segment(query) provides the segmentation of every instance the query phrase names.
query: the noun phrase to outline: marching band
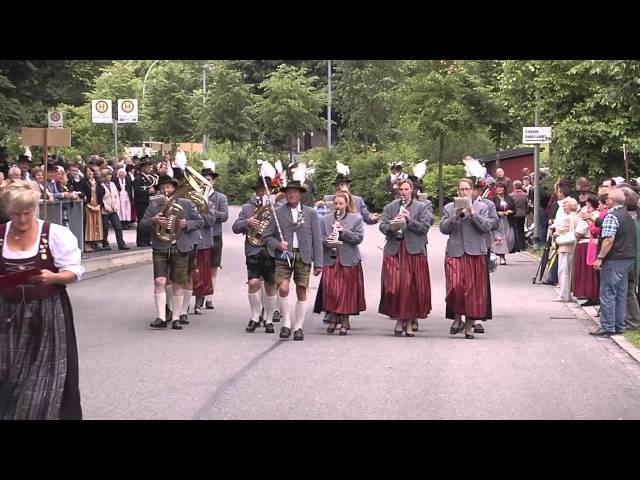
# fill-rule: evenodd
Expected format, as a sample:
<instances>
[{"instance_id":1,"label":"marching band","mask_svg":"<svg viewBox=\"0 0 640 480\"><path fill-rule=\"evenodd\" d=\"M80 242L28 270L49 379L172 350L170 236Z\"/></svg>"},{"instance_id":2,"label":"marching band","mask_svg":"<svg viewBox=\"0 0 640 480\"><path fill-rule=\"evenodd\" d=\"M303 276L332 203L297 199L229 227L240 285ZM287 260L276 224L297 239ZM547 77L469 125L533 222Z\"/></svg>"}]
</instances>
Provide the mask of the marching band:
<instances>
[{"instance_id":1,"label":"marching band","mask_svg":"<svg viewBox=\"0 0 640 480\"><path fill-rule=\"evenodd\" d=\"M433 223L433 207L422 190L421 180L426 171L427 159L413 166L413 175L404 174L401 162L391 165L393 173L387 178L387 188L392 199L381 214L369 212L364 200L349 191L352 181L348 167L338 161L336 167L335 192L312 207L303 204L302 197L308 190L306 165L291 165L289 182L280 165L258 160L259 170L251 198L242 207L232 226L233 233L244 236L248 288L249 318L245 331L252 334L261 326L265 333L275 333L274 322L282 320L279 339L304 340L304 326L311 275L321 275L313 309L313 313L325 313L328 334L347 335L351 327L351 319L367 309L360 245L364 238L364 224L379 224L379 230L384 236L379 313L395 321L394 336L415 337L419 319L426 319L432 310L427 234ZM189 323L187 317L191 295L195 297L194 314L201 315L203 308L213 309L212 301L204 299L213 293L222 255L222 224L228 220L227 197L213 187L218 176L213 162L207 160L199 174L183 161L172 169L174 178L167 175L152 176L145 162L141 173L133 183L137 212L141 219L138 229L139 244L147 244L147 237L153 250L156 319L149 325L154 329L170 327L179 330ZM481 322L491 318L490 253L495 235L499 236L500 224L493 202L484 198L492 180L474 158L464 158L468 178L459 180L457 197L445 207L439 228L448 238L445 256L446 296L446 317L454 320L449 331L454 335L464 330L465 338L472 339L475 333L484 333ZM289 297L292 280L295 285L296 301L291 307Z\"/></svg>"}]
</instances>

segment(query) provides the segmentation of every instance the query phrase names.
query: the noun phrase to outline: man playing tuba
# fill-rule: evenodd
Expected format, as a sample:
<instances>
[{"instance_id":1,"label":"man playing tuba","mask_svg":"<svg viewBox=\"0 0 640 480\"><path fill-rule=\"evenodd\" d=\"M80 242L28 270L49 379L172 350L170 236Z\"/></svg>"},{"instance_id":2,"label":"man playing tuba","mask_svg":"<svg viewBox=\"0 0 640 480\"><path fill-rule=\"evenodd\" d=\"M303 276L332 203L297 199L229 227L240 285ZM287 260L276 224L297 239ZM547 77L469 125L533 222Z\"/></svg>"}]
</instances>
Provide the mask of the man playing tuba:
<instances>
[{"instance_id":1,"label":"man playing tuba","mask_svg":"<svg viewBox=\"0 0 640 480\"><path fill-rule=\"evenodd\" d=\"M238 217L231 227L235 234L246 234L245 249L248 284L248 296L251 312L251 317L245 331L251 333L258 327L260 314L264 306L265 333L274 333L274 327L272 321L274 312L277 307L277 301L275 281L275 251L273 247L267 246L264 240L264 235L269 224L273 219L273 210L269 204L270 200L268 190L264 187L272 188L271 178L266 177L264 181L259 176L254 187L255 194L251 200L243 205ZM261 279L263 279L265 294L261 299Z\"/></svg>"},{"instance_id":2,"label":"man playing tuba","mask_svg":"<svg viewBox=\"0 0 640 480\"><path fill-rule=\"evenodd\" d=\"M165 307L167 299L165 289L169 279L172 286L173 305L182 305L183 299L183 289L189 284L189 261L195 246L199 243L198 232L204 225L204 221L192 201L185 198L178 198L172 201L153 203L148 207L140 223L141 230L151 230L151 239L154 281L155 301L157 312L157 318L149 325L153 328L167 328L167 321ZM160 176L156 184L161 193L168 199L176 191L177 181L168 176ZM180 319L181 308L173 308L172 315L172 329L182 330L181 324L189 323Z\"/></svg>"}]
</instances>

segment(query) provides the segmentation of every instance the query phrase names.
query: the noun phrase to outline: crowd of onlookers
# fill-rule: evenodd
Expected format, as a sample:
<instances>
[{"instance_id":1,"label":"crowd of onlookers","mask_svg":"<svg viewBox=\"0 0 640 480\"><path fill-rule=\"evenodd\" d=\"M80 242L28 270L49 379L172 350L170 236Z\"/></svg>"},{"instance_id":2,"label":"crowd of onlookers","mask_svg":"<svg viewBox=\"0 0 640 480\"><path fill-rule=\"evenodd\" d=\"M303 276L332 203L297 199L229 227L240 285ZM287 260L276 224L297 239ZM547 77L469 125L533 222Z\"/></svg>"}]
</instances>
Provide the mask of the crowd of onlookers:
<instances>
[{"instance_id":1,"label":"crowd of onlookers","mask_svg":"<svg viewBox=\"0 0 640 480\"><path fill-rule=\"evenodd\" d=\"M84 211L84 252L111 250L108 239L109 227L114 229L119 250L129 250L123 238L123 230L134 228L137 221L134 205L134 195L133 182L143 163L149 163L150 157L126 156L118 162L113 158L108 159L98 155L91 155L86 161L81 154L67 160L64 155L49 156L46 165L35 165L30 155L26 154L17 157L14 162L6 162L6 171L0 171L0 190L11 182L19 179L33 181L38 185L42 194L42 201L46 196L47 201L67 200L80 202ZM160 175L170 173L171 165L171 158L168 154L154 164L152 172ZM9 220L0 204L0 224Z\"/></svg>"},{"instance_id":2,"label":"crowd of onlookers","mask_svg":"<svg viewBox=\"0 0 640 480\"><path fill-rule=\"evenodd\" d=\"M555 301L562 302L584 301L581 306L600 306L599 312L601 327L594 334L603 336L622 333L626 330L640 328L640 316L638 282L640 271L640 220L637 215L640 199L640 187L636 180L625 181L621 178L607 178L595 188L589 179L580 176L574 184L566 180L556 181L553 194L548 195L543 213L547 218L548 235L540 239L547 238L547 247L543 259L545 266L542 284L559 285L560 292Z\"/></svg>"}]
</instances>

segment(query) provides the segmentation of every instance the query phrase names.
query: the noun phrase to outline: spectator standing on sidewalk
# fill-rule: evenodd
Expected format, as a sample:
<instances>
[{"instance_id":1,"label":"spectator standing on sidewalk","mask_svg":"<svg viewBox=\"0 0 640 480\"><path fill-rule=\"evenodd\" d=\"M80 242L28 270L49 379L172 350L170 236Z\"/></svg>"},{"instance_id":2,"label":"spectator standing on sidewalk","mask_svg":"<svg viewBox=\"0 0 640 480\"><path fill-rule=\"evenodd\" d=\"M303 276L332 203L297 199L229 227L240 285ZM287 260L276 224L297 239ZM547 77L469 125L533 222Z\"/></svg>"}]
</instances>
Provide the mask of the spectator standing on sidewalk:
<instances>
[{"instance_id":1,"label":"spectator standing on sidewalk","mask_svg":"<svg viewBox=\"0 0 640 480\"><path fill-rule=\"evenodd\" d=\"M600 328L589 334L597 336L608 336L614 334L621 334L625 332L625 322L627 306L628 274L633 270L636 257L636 236L634 222L624 207L625 201L624 192L620 189L613 189L608 193L607 204L609 211L603 222L601 236L603 240L597 259L594 265L594 269L601 272L600 300L601 304L600 315Z\"/></svg>"}]
</instances>

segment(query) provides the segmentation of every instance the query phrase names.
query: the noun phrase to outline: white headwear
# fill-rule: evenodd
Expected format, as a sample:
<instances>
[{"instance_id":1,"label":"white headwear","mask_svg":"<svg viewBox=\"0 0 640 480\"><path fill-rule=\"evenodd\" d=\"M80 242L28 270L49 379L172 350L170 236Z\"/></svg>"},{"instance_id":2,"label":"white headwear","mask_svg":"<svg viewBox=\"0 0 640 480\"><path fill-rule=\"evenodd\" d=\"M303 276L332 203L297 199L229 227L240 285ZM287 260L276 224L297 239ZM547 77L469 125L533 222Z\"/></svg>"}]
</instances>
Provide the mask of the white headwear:
<instances>
[{"instance_id":1,"label":"white headwear","mask_svg":"<svg viewBox=\"0 0 640 480\"><path fill-rule=\"evenodd\" d=\"M184 170L187 163L187 158L185 153L179 148L178 148L176 152L174 163L174 167L180 168Z\"/></svg>"},{"instance_id":2,"label":"white headwear","mask_svg":"<svg viewBox=\"0 0 640 480\"><path fill-rule=\"evenodd\" d=\"M345 176L349 176L350 172L350 170L348 166L339 161L336 161L336 169L338 174Z\"/></svg>"}]
</instances>

